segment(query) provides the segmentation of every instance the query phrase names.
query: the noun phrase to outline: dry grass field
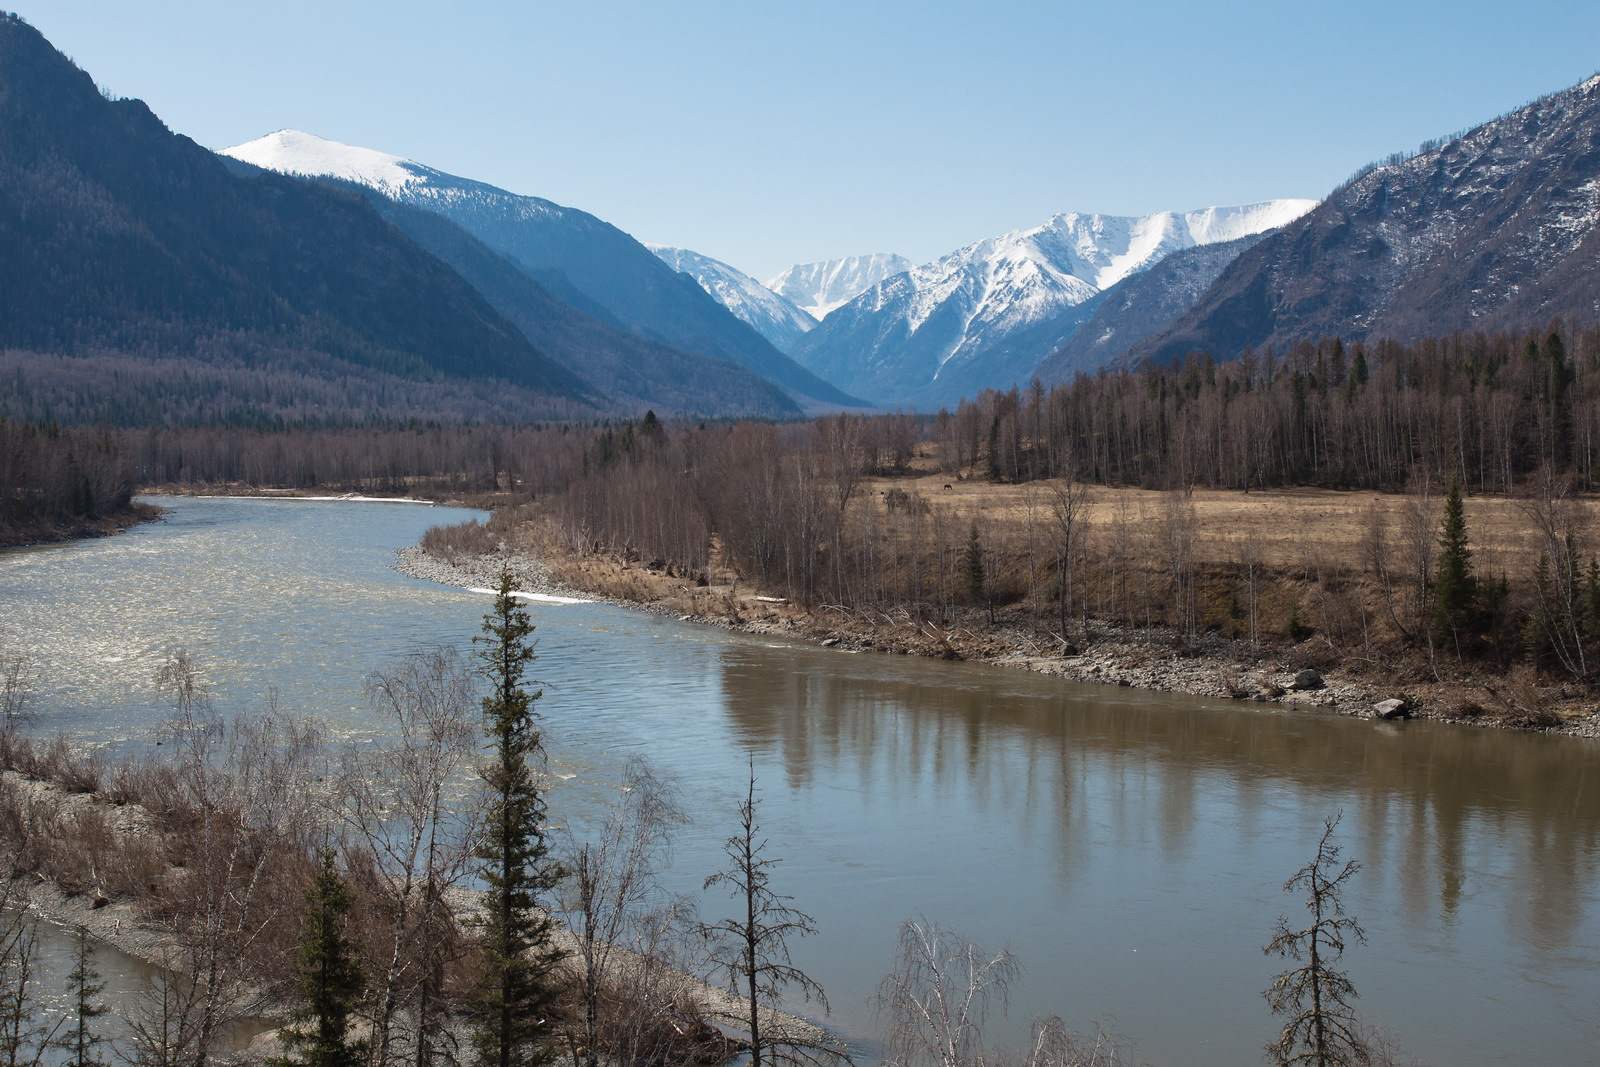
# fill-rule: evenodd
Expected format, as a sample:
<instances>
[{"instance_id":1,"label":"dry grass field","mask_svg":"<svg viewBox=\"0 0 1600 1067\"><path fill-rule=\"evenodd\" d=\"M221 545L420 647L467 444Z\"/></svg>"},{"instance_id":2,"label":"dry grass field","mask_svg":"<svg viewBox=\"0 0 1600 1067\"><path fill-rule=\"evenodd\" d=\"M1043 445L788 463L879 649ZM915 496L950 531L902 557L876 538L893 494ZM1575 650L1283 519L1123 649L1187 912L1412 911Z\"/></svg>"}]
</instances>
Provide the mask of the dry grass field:
<instances>
[{"instance_id":1,"label":"dry grass field","mask_svg":"<svg viewBox=\"0 0 1600 1067\"><path fill-rule=\"evenodd\" d=\"M1353 564L1361 558L1375 507L1384 514L1390 543L1397 546L1419 502L1412 496L1300 488L1249 492L1195 488L1190 496L1197 522L1199 563L1230 563L1238 558L1240 546L1253 535L1259 539L1263 561L1271 566L1300 567L1310 554ZM1049 523L1052 491L1047 483L997 484L976 478L957 480L940 473L919 473L908 477L871 479L870 489L881 496L895 488L974 517L1016 526L1026 525L1031 499L1036 523ZM1538 554L1538 536L1525 502L1497 496L1466 499L1466 519L1476 563L1482 573L1520 575L1531 571ZM1103 536L1116 529L1136 531L1162 519L1169 506L1170 493L1145 489L1091 487L1085 512L1089 528ZM1422 502L1427 523L1436 537L1444 496L1442 488ZM1600 516L1600 500L1582 500L1578 505L1591 522Z\"/></svg>"}]
</instances>

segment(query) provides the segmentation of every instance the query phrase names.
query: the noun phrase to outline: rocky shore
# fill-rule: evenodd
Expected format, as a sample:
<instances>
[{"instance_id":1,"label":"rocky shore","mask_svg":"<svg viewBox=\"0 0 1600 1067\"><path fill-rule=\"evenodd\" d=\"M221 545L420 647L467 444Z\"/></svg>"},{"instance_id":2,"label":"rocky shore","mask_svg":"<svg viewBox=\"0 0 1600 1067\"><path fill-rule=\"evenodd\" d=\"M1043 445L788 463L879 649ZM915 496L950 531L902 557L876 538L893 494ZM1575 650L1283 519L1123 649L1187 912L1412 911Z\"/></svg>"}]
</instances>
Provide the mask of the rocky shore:
<instances>
[{"instance_id":1,"label":"rocky shore","mask_svg":"<svg viewBox=\"0 0 1600 1067\"><path fill-rule=\"evenodd\" d=\"M747 633L786 636L849 652L912 655L965 660L1041 673L1076 681L1386 720L1415 718L1487 727L1532 729L1578 737L1600 738L1600 706L1565 699L1556 713L1533 715L1496 684L1475 679L1402 681L1391 671L1366 671L1343 665L1315 669L1298 663L1291 650L1250 651L1248 647L1207 633L1194 648L1183 647L1176 634L1162 630L1130 630L1093 624L1093 639L1081 649L1052 641L1042 645L1037 635L1013 626L991 626L979 616L949 629L909 617L834 607L806 612L780 599L725 586L697 587L649 565L578 561L553 566L520 552L507 551L443 561L414 546L397 552L396 568L408 576L458 587L491 588L506 568L522 591L601 602ZM602 591L620 586L636 592L632 597ZM626 584L606 570L628 574ZM1539 698L1520 697L1521 704L1537 703Z\"/></svg>"}]
</instances>

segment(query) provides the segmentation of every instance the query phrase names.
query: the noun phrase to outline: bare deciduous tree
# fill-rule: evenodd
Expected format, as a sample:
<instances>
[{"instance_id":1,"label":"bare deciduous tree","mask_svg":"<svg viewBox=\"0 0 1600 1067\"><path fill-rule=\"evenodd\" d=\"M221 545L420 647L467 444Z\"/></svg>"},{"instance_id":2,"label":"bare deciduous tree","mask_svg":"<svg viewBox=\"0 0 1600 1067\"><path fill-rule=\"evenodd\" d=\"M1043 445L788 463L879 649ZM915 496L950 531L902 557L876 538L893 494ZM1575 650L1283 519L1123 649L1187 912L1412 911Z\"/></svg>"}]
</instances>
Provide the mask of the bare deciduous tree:
<instances>
[{"instance_id":1,"label":"bare deciduous tree","mask_svg":"<svg viewBox=\"0 0 1600 1067\"><path fill-rule=\"evenodd\" d=\"M597 1067L605 1041L602 1029L618 1030L621 1019L604 1019L607 1006L617 1015L651 1011L650 991L639 984L640 975L623 975L647 967L651 956L668 934L675 908L662 899L658 875L669 850L672 830L688 821L669 782L658 775L648 760L636 756L628 763L617 804L592 841L566 840L561 861L570 874L556 894L557 908L576 942L574 954L577 994L582 1016L567 1038L575 1063ZM645 998L639 1002L603 1005L606 990L617 993L629 987Z\"/></svg>"},{"instance_id":2,"label":"bare deciduous tree","mask_svg":"<svg viewBox=\"0 0 1600 1067\"><path fill-rule=\"evenodd\" d=\"M1020 974L1020 963L1008 949L992 955L941 926L922 920L903 921L894 967L880 984L874 999L878 1014L887 1026L886 1042L894 1063L902 1067L969 1067L986 1061L983 1028L990 1009L997 1003L1003 1010L1011 985Z\"/></svg>"},{"instance_id":3,"label":"bare deciduous tree","mask_svg":"<svg viewBox=\"0 0 1600 1067\"><path fill-rule=\"evenodd\" d=\"M386 931L386 960L373 995L372 1032L373 1064L383 1067L392 1061L398 1011L409 1010L412 1057L427 1064L437 1033L439 973L448 960L456 931L445 900L446 892L466 878L476 826L472 805L452 801L452 789L476 753L473 673L454 648L443 647L411 654L396 669L375 674L371 684L372 701L386 724L385 739L370 750L349 753L344 773L346 818L372 856Z\"/></svg>"}]
</instances>

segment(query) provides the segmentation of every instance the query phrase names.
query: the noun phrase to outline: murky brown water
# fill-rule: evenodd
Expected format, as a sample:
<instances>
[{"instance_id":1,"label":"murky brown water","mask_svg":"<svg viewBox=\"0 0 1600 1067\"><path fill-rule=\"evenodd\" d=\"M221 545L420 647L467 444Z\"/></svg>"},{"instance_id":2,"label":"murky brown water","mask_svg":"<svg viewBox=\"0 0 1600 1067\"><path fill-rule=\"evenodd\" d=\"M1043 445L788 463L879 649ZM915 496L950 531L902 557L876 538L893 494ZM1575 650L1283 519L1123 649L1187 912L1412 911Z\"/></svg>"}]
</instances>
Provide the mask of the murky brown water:
<instances>
[{"instance_id":1,"label":"murky brown water","mask_svg":"<svg viewBox=\"0 0 1600 1067\"><path fill-rule=\"evenodd\" d=\"M1396 1031L1411 1050L1433 1064L1598 1062L1600 1024L1600 744L1487 731L1290 714L1069 683L967 664L837 652L711 630L609 606L536 606L547 728L561 782L551 813L582 825L629 753L644 750L680 779L697 824L678 843L674 885L696 893L731 826L748 759L755 759L780 887L817 918L821 935L798 946L797 959L828 987L836 1026L867 1042L876 1030L866 998L886 969L901 919L922 914L992 948L1010 944L1027 971L996 1038L1015 1037L1032 1014L1055 1010L1077 1027L1109 1014L1152 1064L1254 1064L1275 1027L1259 994L1281 964L1260 953L1278 913L1304 914L1278 887L1310 855L1323 819L1342 809L1345 852L1365 864L1346 901L1370 936L1345 959L1367 1017ZM281 700L355 736L371 729L361 689L367 672L420 643L470 639L487 599L406 579L387 568L392 551L457 513L400 505L178 499L170 522L113 539L0 555L0 625L38 664L44 725L114 747L143 745L166 708L151 679L166 646L192 649L226 705L248 706L276 686Z\"/></svg>"}]
</instances>

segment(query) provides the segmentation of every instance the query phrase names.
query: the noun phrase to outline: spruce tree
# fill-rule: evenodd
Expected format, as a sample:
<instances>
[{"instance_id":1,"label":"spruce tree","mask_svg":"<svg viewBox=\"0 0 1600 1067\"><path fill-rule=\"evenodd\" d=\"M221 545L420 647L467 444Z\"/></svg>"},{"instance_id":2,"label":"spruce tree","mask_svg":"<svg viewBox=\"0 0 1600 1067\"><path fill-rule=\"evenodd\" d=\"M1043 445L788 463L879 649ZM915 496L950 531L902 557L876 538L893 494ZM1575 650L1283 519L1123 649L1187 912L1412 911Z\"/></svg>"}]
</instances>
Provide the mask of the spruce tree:
<instances>
[{"instance_id":1,"label":"spruce tree","mask_svg":"<svg viewBox=\"0 0 1600 1067\"><path fill-rule=\"evenodd\" d=\"M484 831L476 853L487 888L482 926L483 975L474 1038L479 1063L492 1067L528 1067L552 1060L556 1001L559 991L557 968L563 954L554 944L554 922L538 902L561 881L561 867L550 857L544 835L545 807L531 764L544 756L532 706L543 693L525 688L523 675L536 656L530 639L535 626L512 594L514 583L508 572L502 572L494 606L484 619L480 653L492 690L484 700L485 729L494 751L481 773L488 790Z\"/></svg>"},{"instance_id":2,"label":"spruce tree","mask_svg":"<svg viewBox=\"0 0 1600 1067\"><path fill-rule=\"evenodd\" d=\"M1440 552L1436 566L1432 623L1435 636L1441 643L1450 643L1459 657L1472 636L1477 612L1478 590L1471 564L1471 553L1468 545L1463 505L1458 480L1453 477L1446 499L1439 540Z\"/></svg>"},{"instance_id":3,"label":"spruce tree","mask_svg":"<svg viewBox=\"0 0 1600 1067\"><path fill-rule=\"evenodd\" d=\"M1279 1067L1351 1067L1372 1062L1372 1051L1350 1003L1358 996L1346 972L1337 968L1349 938L1364 944L1366 934L1356 919L1345 914L1341 896L1347 882L1362 868L1356 861L1338 862L1341 849L1332 838L1342 813L1326 821L1315 858L1284 883L1285 892L1303 892L1313 922L1303 929L1291 928L1286 917L1279 918L1273 939L1262 950L1303 964L1278 974L1264 994L1273 1013L1287 1019L1277 1039L1267 1046L1268 1057Z\"/></svg>"},{"instance_id":4,"label":"spruce tree","mask_svg":"<svg viewBox=\"0 0 1600 1067\"><path fill-rule=\"evenodd\" d=\"M289 1054L276 1063L309 1067L358 1067L368 1061L368 1042L349 1040L349 1024L365 989L365 977L356 945L347 932L348 916L354 898L335 866L335 851L326 848L312 884L305 894L305 909L298 955L295 964L297 1005L290 1011L290 1024L280 1038Z\"/></svg>"},{"instance_id":5,"label":"spruce tree","mask_svg":"<svg viewBox=\"0 0 1600 1067\"><path fill-rule=\"evenodd\" d=\"M94 1020L105 1013L107 1009L98 999L105 986L93 964L92 945L86 928L81 925L75 931L74 966L66 981L73 1015L69 1030L56 1040L56 1047L64 1053L63 1067L99 1067L106 1062L96 1050L107 1040L95 1029Z\"/></svg>"},{"instance_id":6,"label":"spruce tree","mask_svg":"<svg viewBox=\"0 0 1600 1067\"><path fill-rule=\"evenodd\" d=\"M972 601L979 604L984 602L986 576L981 543L977 527L974 523L970 528L968 541L964 551L962 568L963 580L967 594Z\"/></svg>"}]
</instances>

